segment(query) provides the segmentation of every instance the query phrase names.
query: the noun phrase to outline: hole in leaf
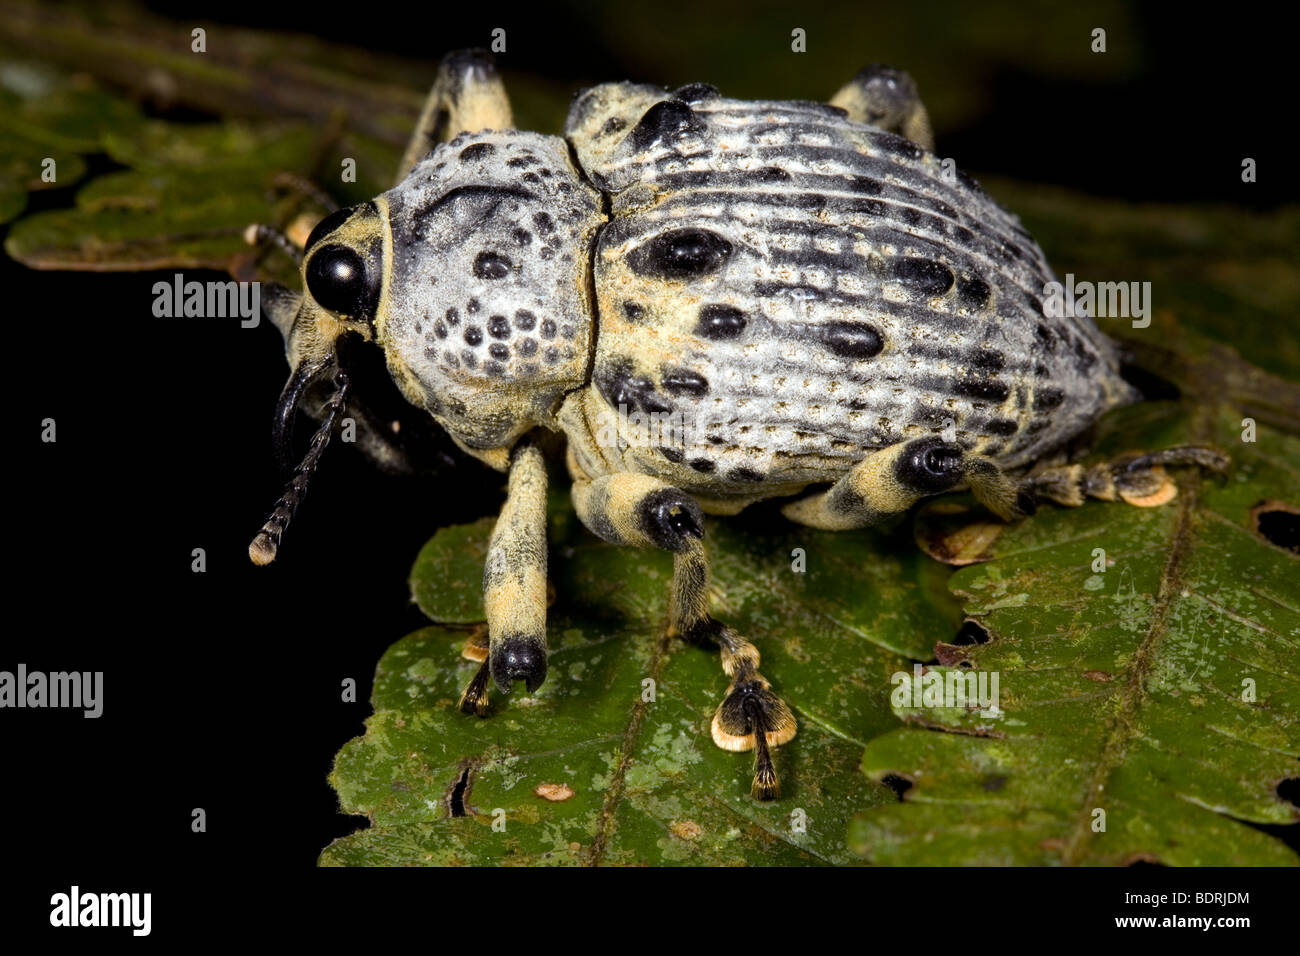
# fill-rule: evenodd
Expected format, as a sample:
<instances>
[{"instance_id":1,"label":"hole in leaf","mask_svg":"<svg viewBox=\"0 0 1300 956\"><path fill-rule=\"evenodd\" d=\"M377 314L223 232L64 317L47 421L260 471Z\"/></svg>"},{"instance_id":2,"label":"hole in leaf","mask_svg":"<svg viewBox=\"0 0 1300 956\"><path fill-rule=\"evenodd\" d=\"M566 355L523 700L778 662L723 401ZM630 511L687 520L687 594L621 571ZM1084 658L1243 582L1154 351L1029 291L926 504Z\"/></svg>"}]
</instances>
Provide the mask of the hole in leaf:
<instances>
[{"instance_id":1,"label":"hole in leaf","mask_svg":"<svg viewBox=\"0 0 1300 956\"><path fill-rule=\"evenodd\" d=\"M466 767L447 795L447 803L451 817L463 817L467 815L465 804L465 797L469 788L470 776L472 767Z\"/></svg>"},{"instance_id":2,"label":"hole in leaf","mask_svg":"<svg viewBox=\"0 0 1300 956\"><path fill-rule=\"evenodd\" d=\"M1295 806L1300 807L1300 777L1290 777L1282 779L1277 786L1276 791L1279 797Z\"/></svg>"},{"instance_id":3,"label":"hole in leaf","mask_svg":"<svg viewBox=\"0 0 1300 956\"><path fill-rule=\"evenodd\" d=\"M1300 509L1281 501L1269 500L1258 503L1251 511L1252 526L1256 533L1275 546L1300 554Z\"/></svg>"},{"instance_id":4,"label":"hole in leaf","mask_svg":"<svg viewBox=\"0 0 1300 956\"><path fill-rule=\"evenodd\" d=\"M891 774L887 774L882 778L881 782L892 790L897 796L901 803L904 798L904 794L913 787L913 782L899 775Z\"/></svg>"},{"instance_id":5,"label":"hole in leaf","mask_svg":"<svg viewBox=\"0 0 1300 956\"><path fill-rule=\"evenodd\" d=\"M951 643L957 646L982 645L990 642L991 636L985 628L974 620L966 620Z\"/></svg>"}]
</instances>

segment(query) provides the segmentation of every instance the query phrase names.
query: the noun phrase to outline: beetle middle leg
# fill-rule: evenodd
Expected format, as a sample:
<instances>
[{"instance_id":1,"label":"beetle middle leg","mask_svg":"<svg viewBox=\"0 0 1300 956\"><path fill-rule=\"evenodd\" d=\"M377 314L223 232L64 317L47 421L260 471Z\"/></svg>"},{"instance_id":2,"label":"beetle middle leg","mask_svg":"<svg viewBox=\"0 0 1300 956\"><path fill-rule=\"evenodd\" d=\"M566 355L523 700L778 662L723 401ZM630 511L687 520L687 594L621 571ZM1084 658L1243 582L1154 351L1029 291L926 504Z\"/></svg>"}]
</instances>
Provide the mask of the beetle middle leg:
<instances>
[{"instance_id":1,"label":"beetle middle leg","mask_svg":"<svg viewBox=\"0 0 1300 956\"><path fill-rule=\"evenodd\" d=\"M824 530L847 530L874 525L905 511L920 498L952 490L965 478L969 469L966 455L960 447L933 437L923 437L895 444L869 454L827 490L789 503L782 508L783 514L796 522Z\"/></svg>"},{"instance_id":2,"label":"beetle middle leg","mask_svg":"<svg viewBox=\"0 0 1300 956\"><path fill-rule=\"evenodd\" d=\"M722 667L730 682L724 699L716 710L711 727L712 738L719 748L737 752L755 750L755 765L751 793L756 799L769 800L779 796L780 786L769 750L794 738L797 724L788 706L772 692L769 682L758 672L759 654L757 647L708 613L708 563L704 546L702 512L698 503L684 492L655 477L633 473L618 473L590 480L578 471L571 457L569 466L574 475L572 494L578 517L596 535L615 544L661 548L674 554L674 571L670 598L669 633L697 645L719 647Z\"/></svg>"}]
</instances>

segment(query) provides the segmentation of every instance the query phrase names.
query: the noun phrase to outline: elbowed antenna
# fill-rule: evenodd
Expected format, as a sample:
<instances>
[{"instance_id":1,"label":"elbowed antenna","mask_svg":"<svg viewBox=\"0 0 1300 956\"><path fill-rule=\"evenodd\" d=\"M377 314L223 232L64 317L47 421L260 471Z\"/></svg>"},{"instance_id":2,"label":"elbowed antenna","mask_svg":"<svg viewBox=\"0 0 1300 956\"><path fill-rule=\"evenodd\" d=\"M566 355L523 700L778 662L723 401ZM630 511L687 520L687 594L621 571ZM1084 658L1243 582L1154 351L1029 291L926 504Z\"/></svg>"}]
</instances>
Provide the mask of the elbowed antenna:
<instances>
[{"instance_id":1,"label":"elbowed antenna","mask_svg":"<svg viewBox=\"0 0 1300 956\"><path fill-rule=\"evenodd\" d=\"M339 423L350 386L350 378L340 368L334 376L335 389L325 407L325 414L321 424L311 440L310 446L268 520L249 545L249 555L254 564L267 565L275 559L281 538L306 494L311 479L317 468L322 455ZM286 388L287 394L297 377L296 373ZM332 352L326 363L331 365L336 359Z\"/></svg>"}]
</instances>

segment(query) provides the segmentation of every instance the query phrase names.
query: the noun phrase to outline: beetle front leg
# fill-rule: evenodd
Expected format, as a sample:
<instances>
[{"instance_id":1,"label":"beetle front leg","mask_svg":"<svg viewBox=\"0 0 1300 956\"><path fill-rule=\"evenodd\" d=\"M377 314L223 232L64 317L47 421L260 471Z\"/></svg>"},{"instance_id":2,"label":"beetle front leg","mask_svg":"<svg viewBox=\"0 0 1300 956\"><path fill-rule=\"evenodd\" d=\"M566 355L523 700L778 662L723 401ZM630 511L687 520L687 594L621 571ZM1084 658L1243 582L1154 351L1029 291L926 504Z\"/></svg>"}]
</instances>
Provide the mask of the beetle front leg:
<instances>
[{"instance_id":1,"label":"beetle front leg","mask_svg":"<svg viewBox=\"0 0 1300 956\"><path fill-rule=\"evenodd\" d=\"M401 182L414 166L436 146L453 138L460 132L474 132L485 129L503 130L513 128L512 111L504 85L497 70L494 57L480 48L450 52L440 62L437 75L398 170L397 182Z\"/></svg>"},{"instance_id":2,"label":"beetle front leg","mask_svg":"<svg viewBox=\"0 0 1300 956\"><path fill-rule=\"evenodd\" d=\"M591 481L577 474L571 490L576 510L583 523L598 536L613 543L641 547L658 547L674 553L674 568L669 615L669 633L697 645L719 647L723 669L730 681L726 696L715 713L710 730L716 745L730 751L757 751L751 793L756 799L773 800L781 791L769 750L788 741L796 734L796 722L788 706L771 691L769 682L758 672L759 654L757 647L708 614L708 569L701 508L689 495L659 479L634 473L618 473Z\"/></svg>"},{"instance_id":3,"label":"beetle front leg","mask_svg":"<svg viewBox=\"0 0 1300 956\"><path fill-rule=\"evenodd\" d=\"M530 694L542 684L547 673L546 600L547 547L545 502L547 479L543 455L533 443L524 441L511 454L507 500L500 513L490 539L484 573L484 599L488 636L487 650L478 673L464 692L460 704L462 711L481 714L486 711L487 675L503 693L509 693L513 681L523 680Z\"/></svg>"}]
</instances>

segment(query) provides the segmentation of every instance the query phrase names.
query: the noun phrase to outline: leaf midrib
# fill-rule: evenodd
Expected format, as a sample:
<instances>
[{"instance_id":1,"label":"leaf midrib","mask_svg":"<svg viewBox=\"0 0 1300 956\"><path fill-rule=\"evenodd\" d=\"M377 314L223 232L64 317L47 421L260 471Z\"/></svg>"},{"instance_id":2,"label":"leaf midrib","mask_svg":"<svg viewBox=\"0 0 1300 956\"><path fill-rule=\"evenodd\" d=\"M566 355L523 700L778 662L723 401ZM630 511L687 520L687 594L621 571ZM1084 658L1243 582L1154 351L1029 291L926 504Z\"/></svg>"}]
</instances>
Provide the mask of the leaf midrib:
<instances>
[{"instance_id":1,"label":"leaf midrib","mask_svg":"<svg viewBox=\"0 0 1300 956\"><path fill-rule=\"evenodd\" d=\"M1183 589L1184 562L1191 549L1195 511L1200 495L1200 481L1195 480L1180 488L1178 499L1178 516L1174 526L1168 560L1162 570L1158 595L1147 632L1132 659L1127 679L1118 697L1119 706L1111 720L1106 742L1099 754L1083 800L1075 827L1061 853L1062 863L1076 865L1083 856L1092 834L1092 809L1103 805L1103 794L1107 781L1126 756L1129 742L1138 732L1138 715L1146 696L1147 682L1155 663L1158 650L1167 632L1169 610Z\"/></svg>"}]
</instances>

